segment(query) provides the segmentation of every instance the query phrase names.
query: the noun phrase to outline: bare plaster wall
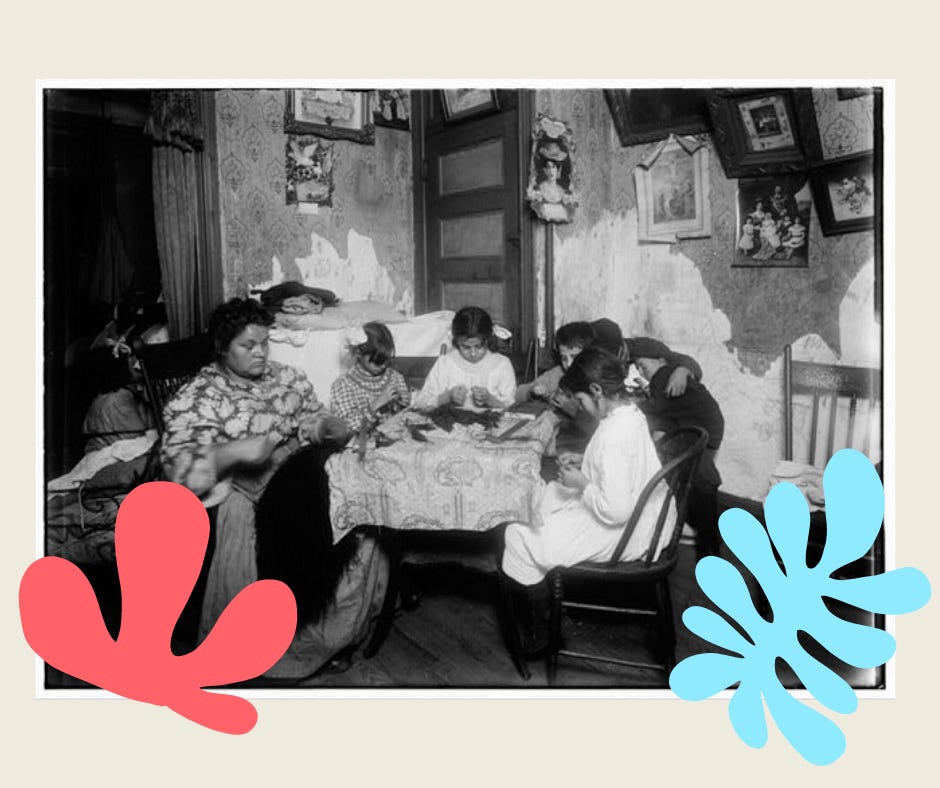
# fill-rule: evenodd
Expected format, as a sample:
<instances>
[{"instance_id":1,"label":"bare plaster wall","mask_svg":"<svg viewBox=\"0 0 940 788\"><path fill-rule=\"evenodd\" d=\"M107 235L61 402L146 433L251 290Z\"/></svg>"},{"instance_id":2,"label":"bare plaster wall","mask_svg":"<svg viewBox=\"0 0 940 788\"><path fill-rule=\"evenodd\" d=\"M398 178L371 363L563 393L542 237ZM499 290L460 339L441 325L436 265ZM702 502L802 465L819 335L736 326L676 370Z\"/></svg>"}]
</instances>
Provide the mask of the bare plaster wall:
<instances>
[{"instance_id":1,"label":"bare plaster wall","mask_svg":"<svg viewBox=\"0 0 940 788\"><path fill-rule=\"evenodd\" d=\"M650 146L621 147L601 91L538 91L535 109L569 124L575 136L574 174L580 205L574 222L555 229L555 323L606 316L618 322L626 335L651 335L696 358L704 369L704 382L721 405L726 419L725 440L718 459L726 491L762 499L772 467L783 454L782 354L785 344L794 344L794 357L880 366L880 326L875 319L872 299L874 276L874 239L871 231L824 238L814 213L809 230L809 266L804 269L751 269L730 267L735 233L735 180L725 178L718 156L710 149L712 237L670 245L638 243L634 167ZM833 91L816 91L814 98L825 153L829 158L872 147L870 98L836 103ZM534 231L539 285L544 274L545 230L540 224Z\"/></svg>"}]
</instances>

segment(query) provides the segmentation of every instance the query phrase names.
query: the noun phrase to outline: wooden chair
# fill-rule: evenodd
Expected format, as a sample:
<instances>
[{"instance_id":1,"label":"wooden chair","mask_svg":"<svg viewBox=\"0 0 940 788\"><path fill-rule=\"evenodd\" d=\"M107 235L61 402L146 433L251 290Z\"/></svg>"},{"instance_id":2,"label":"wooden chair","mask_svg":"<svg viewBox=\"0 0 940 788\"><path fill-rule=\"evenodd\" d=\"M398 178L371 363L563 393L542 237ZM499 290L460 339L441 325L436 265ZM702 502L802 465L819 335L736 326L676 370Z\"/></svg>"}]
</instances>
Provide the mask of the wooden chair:
<instances>
[{"instance_id":1,"label":"wooden chair","mask_svg":"<svg viewBox=\"0 0 940 788\"><path fill-rule=\"evenodd\" d=\"M157 344L135 343L134 352L140 362L145 388L154 416L157 429L161 436L165 429L163 414L164 406L182 385L192 379L199 370L213 359L214 353L213 341L208 334L201 334L194 337Z\"/></svg>"},{"instance_id":2,"label":"wooden chair","mask_svg":"<svg viewBox=\"0 0 940 788\"><path fill-rule=\"evenodd\" d=\"M548 684L554 684L559 656L576 659L663 670L667 677L675 663L676 635L668 577L677 564L680 538L693 479L708 437L707 431L698 427L683 427L671 431L656 443L664 464L645 486L610 559L602 562L582 562L573 566L555 568L548 575L550 595L549 641L546 658ZM626 659L619 656L580 652L562 646L561 635L562 611L570 608L591 610L623 615L652 617L658 625L662 659L657 664ZM641 516L646 513L652 493L658 488L667 491L656 517L656 524L650 545L658 544L664 528L674 524L669 516L670 504L674 504L676 516L672 535L657 559L653 560L652 551L643 559L623 562L620 558ZM598 585L609 594L613 592L617 604L600 604L567 598L566 593L573 584L597 590ZM651 609L633 605L639 587L653 591L655 602Z\"/></svg>"},{"instance_id":3,"label":"wooden chair","mask_svg":"<svg viewBox=\"0 0 940 788\"><path fill-rule=\"evenodd\" d=\"M785 442L785 459L822 469L835 452L843 448L853 448L869 455L875 435L874 422L880 411L881 395L881 375L879 370L861 367L813 363L793 360L791 347L787 345L784 351ZM883 568L883 529L867 557L843 569L844 575L870 574ZM824 511L813 511L811 517L808 559L811 566L817 562L825 542L826 527Z\"/></svg>"}]
</instances>

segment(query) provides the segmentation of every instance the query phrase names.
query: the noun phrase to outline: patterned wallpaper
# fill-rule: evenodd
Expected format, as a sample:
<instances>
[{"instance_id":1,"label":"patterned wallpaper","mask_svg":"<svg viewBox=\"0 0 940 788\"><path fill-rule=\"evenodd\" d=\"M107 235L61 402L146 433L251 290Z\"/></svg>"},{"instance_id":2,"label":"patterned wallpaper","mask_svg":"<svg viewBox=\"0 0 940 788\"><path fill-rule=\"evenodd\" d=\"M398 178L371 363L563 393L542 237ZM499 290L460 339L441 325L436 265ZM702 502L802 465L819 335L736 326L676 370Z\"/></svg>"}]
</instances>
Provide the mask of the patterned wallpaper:
<instances>
[{"instance_id":1,"label":"patterned wallpaper","mask_svg":"<svg viewBox=\"0 0 940 788\"><path fill-rule=\"evenodd\" d=\"M251 287L278 279L318 279L349 301L377 296L409 309L412 301L414 251L411 137L408 131L377 127L374 146L345 141L335 141L334 188L332 207L319 206L316 214L305 214L285 202L285 136L283 129L285 90L220 90L216 97L219 157L224 286L226 297L244 293ZM368 253L373 268L367 276L359 275L351 286L348 271L353 252L349 247L364 240L372 241Z\"/></svg>"},{"instance_id":2,"label":"patterned wallpaper","mask_svg":"<svg viewBox=\"0 0 940 788\"><path fill-rule=\"evenodd\" d=\"M717 152L710 148L711 237L670 244L638 244L634 167L651 145L620 146L602 90L550 90L537 93L534 109L568 123L575 136L574 175L580 206L573 223L555 228L555 263L556 323L607 316L617 321L627 335L652 335L695 357L704 368L705 382L722 407L727 421L726 438L718 459L727 491L760 498L776 459L782 456L782 355L785 344L794 344L796 357L878 365L879 332L872 306L874 239L872 231L824 238L814 213L810 222L808 268L731 268L736 228L736 181L725 178ZM872 141L871 98L837 101L834 90L813 91L826 158L864 150ZM535 246L539 278L544 266L545 228L535 226Z\"/></svg>"}]
</instances>

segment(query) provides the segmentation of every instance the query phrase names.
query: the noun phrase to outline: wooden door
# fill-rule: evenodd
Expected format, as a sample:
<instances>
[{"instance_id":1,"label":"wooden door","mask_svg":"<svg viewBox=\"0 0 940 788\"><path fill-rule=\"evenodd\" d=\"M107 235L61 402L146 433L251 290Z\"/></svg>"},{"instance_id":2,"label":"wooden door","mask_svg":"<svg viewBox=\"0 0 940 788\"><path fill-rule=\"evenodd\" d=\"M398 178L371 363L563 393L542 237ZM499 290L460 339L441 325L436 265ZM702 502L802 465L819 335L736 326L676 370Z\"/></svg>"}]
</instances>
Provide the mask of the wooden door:
<instances>
[{"instance_id":1,"label":"wooden door","mask_svg":"<svg viewBox=\"0 0 940 788\"><path fill-rule=\"evenodd\" d=\"M416 142L420 197L416 202L416 237L423 243L416 272L416 302L428 310L457 309L469 305L479 305L513 333L512 349L522 350L534 333L534 316L531 257L523 228L522 202L526 161L523 141L529 135L520 128L520 91L499 91L499 111L451 122L444 121L437 91L421 91L419 102L423 110L413 132L422 139Z\"/></svg>"}]
</instances>

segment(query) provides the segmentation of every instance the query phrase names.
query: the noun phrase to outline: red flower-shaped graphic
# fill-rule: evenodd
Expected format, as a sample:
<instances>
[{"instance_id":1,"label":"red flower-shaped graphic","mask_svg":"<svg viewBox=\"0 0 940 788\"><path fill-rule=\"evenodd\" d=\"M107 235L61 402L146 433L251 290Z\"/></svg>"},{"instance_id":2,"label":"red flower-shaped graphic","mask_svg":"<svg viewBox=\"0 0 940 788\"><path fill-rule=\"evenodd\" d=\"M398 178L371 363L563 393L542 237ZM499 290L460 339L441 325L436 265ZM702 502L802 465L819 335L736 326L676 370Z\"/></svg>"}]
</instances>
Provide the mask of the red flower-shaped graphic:
<instances>
[{"instance_id":1,"label":"red flower-shaped graphic","mask_svg":"<svg viewBox=\"0 0 940 788\"><path fill-rule=\"evenodd\" d=\"M228 734L247 733L257 722L257 711L249 701L236 696L205 691L203 687L229 684L261 675L281 657L292 640L296 625L296 606L292 592L280 581L265 580L252 583L232 599L203 643L188 655L176 656L170 650L170 635L195 583L204 557L209 533L208 515L197 497L182 486L168 482L151 482L137 487L122 501L115 526L115 549L122 595L122 621L117 641L108 634L93 589L79 568L65 559L47 556L32 563L21 580L19 599L23 632L31 648L50 665L99 687L131 699L167 706L196 723Z\"/></svg>"}]
</instances>

